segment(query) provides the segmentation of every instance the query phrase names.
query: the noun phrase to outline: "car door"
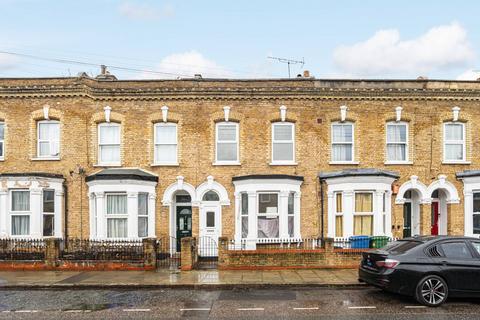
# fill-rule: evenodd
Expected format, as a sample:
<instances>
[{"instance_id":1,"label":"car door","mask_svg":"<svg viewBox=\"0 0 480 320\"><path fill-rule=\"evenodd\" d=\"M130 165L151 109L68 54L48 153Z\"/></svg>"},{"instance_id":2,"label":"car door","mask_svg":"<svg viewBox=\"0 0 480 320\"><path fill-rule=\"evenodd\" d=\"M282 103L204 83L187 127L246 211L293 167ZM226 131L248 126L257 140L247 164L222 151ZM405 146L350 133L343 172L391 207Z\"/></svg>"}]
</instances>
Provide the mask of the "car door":
<instances>
[{"instance_id":1,"label":"car door","mask_svg":"<svg viewBox=\"0 0 480 320\"><path fill-rule=\"evenodd\" d=\"M451 291L475 291L478 284L476 283L478 278L478 260L471 249L470 245L465 240L453 240L449 241L444 241L438 245L442 252L442 257L436 259L441 260L441 270L446 279Z\"/></svg>"},{"instance_id":2,"label":"car door","mask_svg":"<svg viewBox=\"0 0 480 320\"><path fill-rule=\"evenodd\" d=\"M470 240L466 242L470 244L472 249L473 249L475 264L476 267L474 271L475 273L475 279L480 279L480 240ZM474 290L478 292L480 292L480 281L476 280L478 281L472 281L472 285L474 285Z\"/></svg>"}]
</instances>

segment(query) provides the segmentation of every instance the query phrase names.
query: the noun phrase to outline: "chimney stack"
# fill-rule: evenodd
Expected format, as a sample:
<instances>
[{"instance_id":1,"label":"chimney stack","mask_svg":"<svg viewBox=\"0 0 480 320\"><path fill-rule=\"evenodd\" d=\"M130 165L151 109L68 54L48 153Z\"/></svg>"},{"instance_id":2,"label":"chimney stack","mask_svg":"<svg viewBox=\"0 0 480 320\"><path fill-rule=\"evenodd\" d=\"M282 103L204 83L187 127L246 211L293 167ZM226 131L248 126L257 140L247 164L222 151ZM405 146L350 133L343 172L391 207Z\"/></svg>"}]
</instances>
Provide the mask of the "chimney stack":
<instances>
[{"instance_id":1,"label":"chimney stack","mask_svg":"<svg viewBox=\"0 0 480 320\"><path fill-rule=\"evenodd\" d=\"M310 74L309 70L304 70L303 73L303 77L306 78L310 78Z\"/></svg>"}]
</instances>

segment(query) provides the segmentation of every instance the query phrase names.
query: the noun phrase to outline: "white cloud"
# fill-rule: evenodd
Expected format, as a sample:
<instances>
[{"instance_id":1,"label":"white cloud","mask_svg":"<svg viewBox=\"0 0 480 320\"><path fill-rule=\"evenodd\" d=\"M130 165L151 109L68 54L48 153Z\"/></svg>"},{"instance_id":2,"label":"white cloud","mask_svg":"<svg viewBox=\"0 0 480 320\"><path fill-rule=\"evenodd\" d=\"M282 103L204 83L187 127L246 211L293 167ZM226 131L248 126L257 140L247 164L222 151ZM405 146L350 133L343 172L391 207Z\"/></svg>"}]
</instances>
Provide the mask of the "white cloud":
<instances>
[{"instance_id":1,"label":"white cloud","mask_svg":"<svg viewBox=\"0 0 480 320\"><path fill-rule=\"evenodd\" d=\"M196 74L200 74L205 78L224 78L231 77L234 75L213 61L206 58L201 54L194 50L186 52L173 54L164 57L153 71L159 72L158 74L148 73L146 72L140 75L141 78L169 78L188 77L192 77Z\"/></svg>"},{"instance_id":2,"label":"white cloud","mask_svg":"<svg viewBox=\"0 0 480 320\"><path fill-rule=\"evenodd\" d=\"M11 55L7 54L0 53L0 70L3 71L15 68L18 64L18 59Z\"/></svg>"},{"instance_id":3,"label":"white cloud","mask_svg":"<svg viewBox=\"0 0 480 320\"><path fill-rule=\"evenodd\" d=\"M444 71L455 68L467 66L473 60L475 55L467 37L467 32L462 26L455 22L448 25L437 26L416 38L408 40L402 40L399 31L395 29L383 30L378 31L368 40L351 45L344 45L336 48L334 52L334 62L343 72L366 76L374 76L397 75L414 77L427 74L433 71Z\"/></svg>"},{"instance_id":4,"label":"white cloud","mask_svg":"<svg viewBox=\"0 0 480 320\"><path fill-rule=\"evenodd\" d=\"M162 7L158 7L154 6L144 3L143 4L130 2L123 2L118 8L119 13L124 16L132 20L155 20L172 17L174 14L174 10L172 6L168 4L163 5Z\"/></svg>"},{"instance_id":5,"label":"white cloud","mask_svg":"<svg viewBox=\"0 0 480 320\"><path fill-rule=\"evenodd\" d=\"M480 79L480 71L477 71L469 69L464 72L457 77L457 80L475 80Z\"/></svg>"}]
</instances>

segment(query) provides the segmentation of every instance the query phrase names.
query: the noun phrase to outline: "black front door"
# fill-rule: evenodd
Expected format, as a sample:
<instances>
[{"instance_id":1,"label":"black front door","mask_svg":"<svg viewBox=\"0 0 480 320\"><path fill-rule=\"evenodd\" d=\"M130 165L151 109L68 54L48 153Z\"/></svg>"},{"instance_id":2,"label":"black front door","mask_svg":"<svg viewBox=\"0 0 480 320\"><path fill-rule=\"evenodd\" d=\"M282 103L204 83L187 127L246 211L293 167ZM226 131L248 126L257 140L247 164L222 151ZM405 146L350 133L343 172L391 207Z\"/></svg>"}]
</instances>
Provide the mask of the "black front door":
<instances>
[{"instance_id":1,"label":"black front door","mask_svg":"<svg viewBox=\"0 0 480 320\"><path fill-rule=\"evenodd\" d=\"M406 202L405 204L404 202L403 213L404 221L403 234L403 238L410 237L411 237L411 229L412 207L410 202Z\"/></svg>"},{"instance_id":2,"label":"black front door","mask_svg":"<svg viewBox=\"0 0 480 320\"><path fill-rule=\"evenodd\" d=\"M192 237L192 210L191 206L176 206L176 228L177 248L177 252L181 251L181 239L184 237Z\"/></svg>"}]
</instances>

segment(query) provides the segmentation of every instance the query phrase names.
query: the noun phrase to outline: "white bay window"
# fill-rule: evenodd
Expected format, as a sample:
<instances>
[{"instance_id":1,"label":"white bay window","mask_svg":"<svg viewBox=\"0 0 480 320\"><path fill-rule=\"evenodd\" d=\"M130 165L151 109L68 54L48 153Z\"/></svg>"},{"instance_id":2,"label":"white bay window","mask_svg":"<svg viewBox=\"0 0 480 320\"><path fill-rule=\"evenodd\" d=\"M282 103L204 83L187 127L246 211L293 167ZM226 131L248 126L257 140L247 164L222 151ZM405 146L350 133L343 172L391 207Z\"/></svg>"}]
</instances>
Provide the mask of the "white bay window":
<instances>
[{"instance_id":1,"label":"white bay window","mask_svg":"<svg viewBox=\"0 0 480 320\"><path fill-rule=\"evenodd\" d=\"M264 240L273 241L292 238L300 238L300 187L303 181L303 177L287 175L252 175L236 177L232 179L235 187L236 207L236 220L235 237L236 241L244 240L253 245Z\"/></svg>"},{"instance_id":2,"label":"white bay window","mask_svg":"<svg viewBox=\"0 0 480 320\"><path fill-rule=\"evenodd\" d=\"M128 237L128 222L127 199L127 194L106 194L106 205L107 227L107 238L124 238Z\"/></svg>"},{"instance_id":3,"label":"white bay window","mask_svg":"<svg viewBox=\"0 0 480 320\"><path fill-rule=\"evenodd\" d=\"M30 236L30 190L10 190L11 202L11 236Z\"/></svg>"}]
</instances>

